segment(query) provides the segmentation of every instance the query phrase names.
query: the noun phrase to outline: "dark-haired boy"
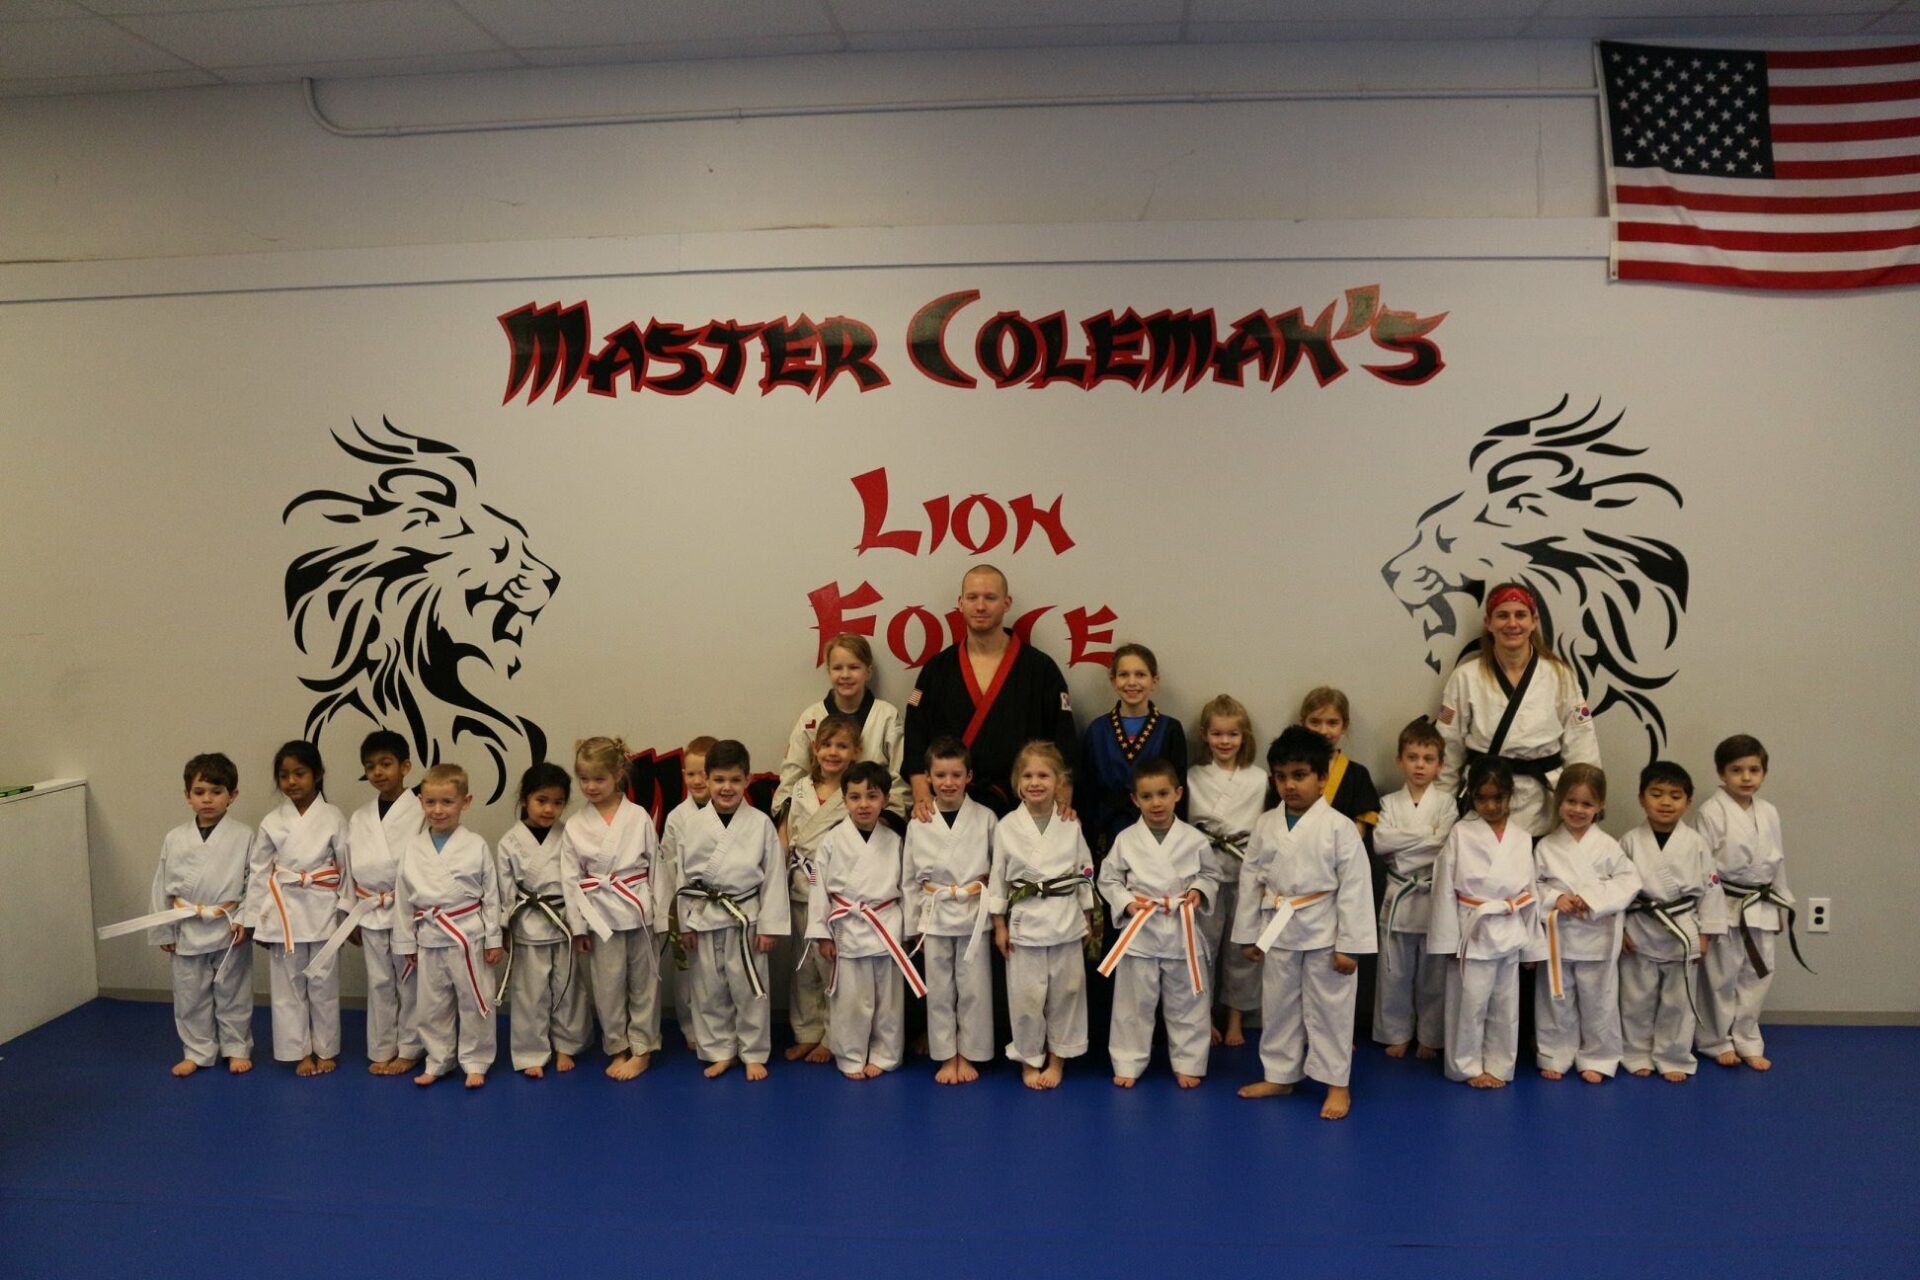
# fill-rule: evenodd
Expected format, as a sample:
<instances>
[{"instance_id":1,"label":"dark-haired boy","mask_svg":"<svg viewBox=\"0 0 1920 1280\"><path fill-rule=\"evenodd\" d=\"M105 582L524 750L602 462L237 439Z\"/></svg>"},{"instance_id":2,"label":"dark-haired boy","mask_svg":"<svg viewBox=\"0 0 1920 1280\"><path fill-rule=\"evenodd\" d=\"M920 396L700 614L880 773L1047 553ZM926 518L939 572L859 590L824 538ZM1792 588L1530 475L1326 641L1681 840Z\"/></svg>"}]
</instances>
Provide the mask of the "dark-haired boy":
<instances>
[{"instance_id":1,"label":"dark-haired boy","mask_svg":"<svg viewBox=\"0 0 1920 1280\"><path fill-rule=\"evenodd\" d=\"M359 748L364 775L377 797L354 812L348 823L347 855L343 868L342 898L351 904L348 916L336 932L362 947L367 975L366 1027L371 1074L401 1075L415 1068L424 1051L416 1016L417 978L404 957L392 950L393 897L401 852L426 825L421 803L405 783L411 769L410 748L402 735L384 728L368 735Z\"/></svg>"},{"instance_id":2,"label":"dark-haired boy","mask_svg":"<svg viewBox=\"0 0 1920 1280\"><path fill-rule=\"evenodd\" d=\"M1406 725L1399 737L1396 760L1406 785L1382 799L1379 823L1373 834L1373 848L1387 881L1378 917L1380 958L1373 1013L1373 1037L1391 1057L1405 1057L1410 1043L1417 1041L1416 1058L1437 1059L1444 1042L1447 958L1426 955L1434 863L1460 813L1454 797L1435 783L1444 755L1444 739L1434 723L1423 716Z\"/></svg>"},{"instance_id":3,"label":"dark-haired boy","mask_svg":"<svg viewBox=\"0 0 1920 1280\"><path fill-rule=\"evenodd\" d=\"M252 828L226 815L237 794L237 769L224 753L195 755L184 768L185 794L195 819L171 830L164 840L151 894L154 912L192 913L149 929L148 938L171 956L175 1024L184 1052L171 1074L183 1078L225 1056L232 1074L251 1070L253 997L250 949L243 944L245 929L235 920L245 893Z\"/></svg>"},{"instance_id":4,"label":"dark-haired boy","mask_svg":"<svg viewBox=\"0 0 1920 1280\"><path fill-rule=\"evenodd\" d=\"M928 1047L939 1065L935 1078L941 1084L968 1084L978 1079L977 1063L988 1061L994 1055L993 987L990 950L982 944L990 917L984 906L996 819L991 811L968 795L973 781L969 748L958 738L944 735L930 744L924 765L935 812L930 818L908 821L903 850L907 932L922 939L927 997Z\"/></svg>"}]
</instances>

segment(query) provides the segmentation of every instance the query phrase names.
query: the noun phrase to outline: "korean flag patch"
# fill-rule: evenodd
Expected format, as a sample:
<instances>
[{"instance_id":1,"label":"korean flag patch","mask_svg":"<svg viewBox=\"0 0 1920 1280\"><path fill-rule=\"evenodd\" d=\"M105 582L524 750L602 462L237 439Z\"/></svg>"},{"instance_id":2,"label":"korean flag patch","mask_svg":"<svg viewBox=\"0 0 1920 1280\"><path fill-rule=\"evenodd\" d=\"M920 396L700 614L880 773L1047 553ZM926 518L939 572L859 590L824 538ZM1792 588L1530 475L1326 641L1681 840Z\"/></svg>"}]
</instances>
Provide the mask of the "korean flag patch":
<instances>
[{"instance_id":1,"label":"korean flag patch","mask_svg":"<svg viewBox=\"0 0 1920 1280\"><path fill-rule=\"evenodd\" d=\"M1592 714L1587 705L1583 704L1578 708L1576 715L1576 722L1584 724L1590 722L1592 718Z\"/></svg>"}]
</instances>

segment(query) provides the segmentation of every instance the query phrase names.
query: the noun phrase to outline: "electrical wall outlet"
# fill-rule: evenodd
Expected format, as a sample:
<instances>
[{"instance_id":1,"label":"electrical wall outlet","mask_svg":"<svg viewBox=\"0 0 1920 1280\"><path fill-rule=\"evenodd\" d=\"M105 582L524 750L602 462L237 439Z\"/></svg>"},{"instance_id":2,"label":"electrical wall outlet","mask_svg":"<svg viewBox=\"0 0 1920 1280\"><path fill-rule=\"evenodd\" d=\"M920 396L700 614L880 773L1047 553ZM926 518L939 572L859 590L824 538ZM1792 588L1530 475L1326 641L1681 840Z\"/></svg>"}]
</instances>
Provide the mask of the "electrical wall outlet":
<instances>
[{"instance_id":1,"label":"electrical wall outlet","mask_svg":"<svg viewBox=\"0 0 1920 1280\"><path fill-rule=\"evenodd\" d=\"M1826 933L1831 931L1832 909L1831 899L1822 897L1808 899L1808 932L1813 933Z\"/></svg>"}]
</instances>

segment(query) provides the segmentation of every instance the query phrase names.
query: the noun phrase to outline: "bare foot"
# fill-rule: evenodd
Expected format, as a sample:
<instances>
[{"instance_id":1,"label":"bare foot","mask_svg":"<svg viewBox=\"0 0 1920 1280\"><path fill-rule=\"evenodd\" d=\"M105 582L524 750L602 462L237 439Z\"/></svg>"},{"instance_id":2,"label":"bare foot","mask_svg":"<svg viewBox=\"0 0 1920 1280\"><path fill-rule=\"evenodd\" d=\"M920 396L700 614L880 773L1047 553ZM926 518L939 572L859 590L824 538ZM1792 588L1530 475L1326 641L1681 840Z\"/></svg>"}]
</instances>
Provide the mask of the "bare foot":
<instances>
[{"instance_id":1,"label":"bare foot","mask_svg":"<svg viewBox=\"0 0 1920 1280\"><path fill-rule=\"evenodd\" d=\"M554 1061L555 1070L562 1073L569 1072L575 1069L576 1063L573 1057L563 1052L556 1051Z\"/></svg>"},{"instance_id":2,"label":"bare foot","mask_svg":"<svg viewBox=\"0 0 1920 1280\"><path fill-rule=\"evenodd\" d=\"M768 1076L767 1066L761 1063L746 1063L745 1068L745 1079L750 1082L764 1081Z\"/></svg>"},{"instance_id":3,"label":"bare foot","mask_svg":"<svg viewBox=\"0 0 1920 1280\"><path fill-rule=\"evenodd\" d=\"M945 1085L951 1085L958 1082L958 1064L961 1060L957 1056L942 1063L935 1075L936 1082Z\"/></svg>"},{"instance_id":4,"label":"bare foot","mask_svg":"<svg viewBox=\"0 0 1920 1280\"><path fill-rule=\"evenodd\" d=\"M1770 1070L1772 1063L1764 1056L1756 1055L1743 1059L1745 1065L1756 1071L1764 1072Z\"/></svg>"},{"instance_id":5,"label":"bare foot","mask_svg":"<svg viewBox=\"0 0 1920 1280\"><path fill-rule=\"evenodd\" d=\"M409 1058L402 1056L394 1059L389 1065L389 1070L386 1074L401 1075L413 1071L415 1067L419 1065L419 1058Z\"/></svg>"},{"instance_id":6,"label":"bare foot","mask_svg":"<svg viewBox=\"0 0 1920 1280\"><path fill-rule=\"evenodd\" d=\"M825 1042L813 1047L804 1057L804 1062L816 1064L824 1064L833 1061L833 1054Z\"/></svg>"},{"instance_id":7,"label":"bare foot","mask_svg":"<svg viewBox=\"0 0 1920 1280\"><path fill-rule=\"evenodd\" d=\"M1178 1087L1182 1089L1190 1089L1199 1087L1203 1081L1203 1077L1184 1074L1176 1072L1175 1077Z\"/></svg>"},{"instance_id":8,"label":"bare foot","mask_svg":"<svg viewBox=\"0 0 1920 1280\"><path fill-rule=\"evenodd\" d=\"M1041 1087L1047 1089L1057 1088L1062 1082L1064 1071L1064 1062L1058 1055L1050 1052L1048 1056L1047 1066L1040 1073Z\"/></svg>"},{"instance_id":9,"label":"bare foot","mask_svg":"<svg viewBox=\"0 0 1920 1280\"><path fill-rule=\"evenodd\" d=\"M961 1056L952 1060L956 1065L954 1082L960 1084L972 1083L979 1079L979 1072L970 1061Z\"/></svg>"},{"instance_id":10,"label":"bare foot","mask_svg":"<svg viewBox=\"0 0 1920 1280\"><path fill-rule=\"evenodd\" d=\"M1677 1071L1662 1072L1662 1079L1670 1083L1685 1083L1689 1077L1686 1073Z\"/></svg>"},{"instance_id":11,"label":"bare foot","mask_svg":"<svg viewBox=\"0 0 1920 1280\"><path fill-rule=\"evenodd\" d=\"M316 1057L314 1061L314 1074L324 1075L333 1072L337 1066L337 1062L334 1058Z\"/></svg>"},{"instance_id":12,"label":"bare foot","mask_svg":"<svg viewBox=\"0 0 1920 1280\"><path fill-rule=\"evenodd\" d=\"M607 1075L615 1080L624 1081L635 1079L649 1068L651 1055L647 1053L636 1054L628 1053L619 1056L607 1071Z\"/></svg>"},{"instance_id":13,"label":"bare foot","mask_svg":"<svg viewBox=\"0 0 1920 1280\"><path fill-rule=\"evenodd\" d=\"M1557 1070L1542 1068L1539 1073L1542 1078L1551 1081L1557 1081L1564 1078L1564 1073Z\"/></svg>"},{"instance_id":14,"label":"bare foot","mask_svg":"<svg viewBox=\"0 0 1920 1280\"><path fill-rule=\"evenodd\" d=\"M1350 1089L1346 1087L1329 1086L1326 1097L1320 1112L1320 1118L1327 1120L1337 1120L1345 1118L1351 1109L1351 1098Z\"/></svg>"},{"instance_id":15,"label":"bare foot","mask_svg":"<svg viewBox=\"0 0 1920 1280\"><path fill-rule=\"evenodd\" d=\"M845 1078L858 1082L863 1082L868 1078L863 1069L862 1070L846 1071L842 1073Z\"/></svg>"},{"instance_id":16,"label":"bare foot","mask_svg":"<svg viewBox=\"0 0 1920 1280\"><path fill-rule=\"evenodd\" d=\"M736 1059L728 1058L714 1062L703 1070L704 1077L710 1079L718 1078L736 1065Z\"/></svg>"},{"instance_id":17,"label":"bare foot","mask_svg":"<svg viewBox=\"0 0 1920 1280\"><path fill-rule=\"evenodd\" d=\"M1585 1083L1592 1084L1599 1084L1603 1082L1604 1076L1596 1070L1588 1069L1580 1072L1580 1077Z\"/></svg>"},{"instance_id":18,"label":"bare foot","mask_svg":"<svg viewBox=\"0 0 1920 1280\"><path fill-rule=\"evenodd\" d=\"M369 1074L380 1076L392 1074L392 1068L393 1059L370 1062L368 1069Z\"/></svg>"},{"instance_id":19,"label":"bare foot","mask_svg":"<svg viewBox=\"0 0 1920 1280\"><path fill-rule=\"evenodd\" d=\"M1216 1047L1221 1046L1224 1042L1224 1036L1222 1030L1216 1026L1210 1026L1210 1045Z\"/></svg>"},{"instance_id":20,"label":"bare foot","mask_svg":"<svg viewBox=\"0 0 1920 1280\"><path fill-rule=\"evenodd\" d=\"M1741 1057L1736 1051L1729 1049L1715 1057L1715 1062L1722 1067L1732 1067L1740 1065Z\"/></svg>"},{"instance_id":21,"label":"bare foot","mask_svg":"<svg viewBox=\"0 0 1920 1280\"><path fill-rule=\"evenodd\" d=\"M819 1046L819 1042L798 1043L786 1049L783 1055L787 1061L798 1061L805 1058Z\"/></svg>"},{"instance_id":22,"label":"bare foot","mask_svg":"<svg viewBox=\"0 0 1920 1280\"><path fill-rule=\"evenodd\" d=\"M685 1039L685 1048L690 1053L697 1053L697 1043L691 1038Z\"/></svg>"},{"instance_id":23,"label":"bare foot","mask_svg":"<svg viewBox=\"0 0 1920 1280\"><path fill-rule=\"evenodd\" d=\"M170 1074L177 1078L185 1078L196 1072L200 1067L190 1059L183 1059L170 1068Z\"/></svg>"},{"instance_id":24,"label":"bare foot","mask_svg":"<svg viewBox=\"0 0 1920 1280\"><path fill-rule=\"evenodd\" d=\"M630 1060L632 1055L626 1051L621 1051L613 1056L604 1070L604 1074L616 1080L631 1078L622 1074L626 1063Z\"/></svg>"},{"instance_id":25,"label":"bare foot","mask_svg":"<svg viewBox=\"0 0 1920 1280\"><path fill-rule=\"evenodd\" d=\"M1415 1060L1430 1061L1437 1059L1440 1051L1436 1047L1420 1044L1415 1049Z\"/></svg>"},{"instance_id":26,"label":"bare foot","mask_svg":"<svg viewBox=\"0 0 1920 1280\"><path fill-rule=\"evenodd\" d=\"M1408 1051L1408 1044L1403 1043L1385 1045L1384 1052L1387 1057L1397 1059L1404 1058Z\"/></svg>"},{"instance_id":27,"label":"bare foot","mask_svg":"<svg viewBox=\"0 0 1920 1280\"><path fill-rule=\"evenodd\" d=\"M467 1073L465 1080L465 1088L471 1090L483 1087L487 1081L484 1073Z\"/></svg>"},{"instance_id":28,"label":"bare foot","mask_svg":"<svg viewBox=\"0 0 1920 1280\"><path fill-rule=\"evenodd\" d=\"M300 1060L295 1067L295 1074L299 1077L313 1076L317 1072L316 1061L312 1055L308 1055Z\"/></svg>"},{"instance_id":29,"label":"bare foot","mask_svg":"<svg viewBox=\"0 0 1920 1280\"><path fill-rule=\"evenodd\" d=\"M244 1074L251 1071L253 1064L250 1059L241 1057L233 1057L228 1060L228 1071L233 1074Z\"/></svg>"},{"instance_id":30,"label":"bare foot","mask_svg":"<svg viewBox=\"0 0 1920 1280\"><path fill-rule=\"evenodd\" d=\"M1041 1070L1028 1064L1022 1064L1022 1080L1026 1087L1036 1090L1047 1088L1041 1081Z\"/></svg>"},{"instance_id":31,"label":"bare foot","mask_svg":"<svg viewBox=\"0 0 1920 1280\"><path fill-rule=\"evenodd\" d=\"M1477 1089L1499 1089L1505 1087L1506 1082L1498 1077L1488 1073L1483 1072L1469 1078L1466 1082L1471 1087Z\"/></svg>"},{"instance_id":32,"label":"bare foot","mask_svg":"<svg viewBox=\"0 0 1920 1280\"><path fill-rule=\"evenodd\" d=\"M1650 1068L1632 1069L1631 1074L1636 1077L1643 1078L1649 1077L1652 1073Z\"/></svg>"},{"instance_id":33,"label":"bare foot","mask_svg":"<svg viewBox=\"0 0 1920 1280\"><path fill-rule=\"evenodd\" d=\"M1227 1046L1236 1047L1246 1044L1243 1026L1243 1011L1237 1010L1230 1010L1227 1029L1225 1033L1224 1042Z\"/></svg>"},{"instance_id":34,"label":"bare foot","mask_svg":"<svg viewBox=\"0 0 1920 1280\"><path fill-rule=\"evenodd\" d=\"M1132 1077L1116 1075L1112 1079L1112 1083L1117 1087L1131 1089L1137 1083L1137 1077Z\"/></svg>"},{"instance_id":35,"label":"bare foot","mask_svg":"<svg viewBox=\"0 0 1920 1280\"><path fill-rule=\"evenodd\" d=\"M868 1079L873 1079L878 1077L884 1073L884 1069L870 1062L862 1068L862 1075Z\"/></svg>"},{"instance_id":36,"label":"bare foot","mask_svg":"<svg viewBox=\"0 0 1920 1280\"><path fill-rule=\"evenodd\" d=\"M422 1072L414 1077L413 1082L418 1086L425 1087L434 1084L439 1077L429 1072Z\"/></svg>"},{"instance_id":37,"label":"bare foot","mask_svg":"<svg viewBox=\"0 0 1920 1280\"><path fill-rule=\"evenodd\" d=\"M1238 1091L1238 1097L1253 1099L1291 1095L1294 1085L1261 1081L1241 1087Z\"/></svg>"},{"instance_id":38,"label":"bare foot","mask_svg":"<svg viewBox=\"0 0 1920 1280\"><path fill-rule=\"evenodd\" d=\"M536 1080L544 1078L544 1071L542 1067L538 1066L533 1066L522 1070L521 1074L527 1078Z\"/></svg>"}]
</instances>

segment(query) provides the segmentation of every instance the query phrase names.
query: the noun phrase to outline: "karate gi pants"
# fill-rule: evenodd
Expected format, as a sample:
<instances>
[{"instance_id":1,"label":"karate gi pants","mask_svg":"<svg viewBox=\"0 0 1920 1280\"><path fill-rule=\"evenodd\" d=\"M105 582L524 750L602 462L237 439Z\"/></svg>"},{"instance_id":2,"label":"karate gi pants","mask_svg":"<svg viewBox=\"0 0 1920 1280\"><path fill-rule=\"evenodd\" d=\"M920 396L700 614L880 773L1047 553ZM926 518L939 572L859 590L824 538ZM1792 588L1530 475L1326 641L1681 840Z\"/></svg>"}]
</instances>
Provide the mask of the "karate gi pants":
<instances>
[{"instance_id":1,"label":"karate gi pants","mask_svg":"<svg viewBox=\"0 0 1920 1280\"><path fill-rule=\"evenodd\" d=\"M837 1065L843 1073L858 1072L869 1064L888 1071L897 1069L903 1060L905 1044L905 981L890 956L840 958L831 969L834 988L829 998L829 1025L827 1039Z\"/></svg>"},{"instance_id":2,"label":"karate gi pants","mask_svg":"<svg viewBox=\"0 0 1920 1280\"><path fill-rule=\"evenodd\" d=\"M1078 939L1051 946L1013 946L1006 965L1011 1037L1006 1056L1031 1067L1045 1068L1049 1050L1062 1059L1084 1055L1088 1046L1088 1012L1084 950Z\"/></svg>"},{"instance_id":3,"label":"karate gi pants","mask_svg":"<svg viewBox=\"0 0 1920 1280\"><path fill-rule=\"evenodd\" d=\"M743 965L739 926L697 932L697 944L692 953L691 1015L698 1055L707 1062L735 1059L764 1065L770 1053L770 1000L754 995ZM751 958L764 988L768 980L767 956L756 951Z\"/></svg>"},{"instance_id":4,"label":"karate gi pants","mask_svg":"<svg viewBox=\"0 0 1920 1280\"><path fill-rule=\"evenodd\" d=\"M1230 943L1226 937L1236 909L1239 860L1224 858L1223 863L1234 875L1221 883L1213 907L1200 916L1201 931L1207 942L1208 954L1215 958L1212 988L1214 1002L1223 1007L1248 1012L1258 1010L1261 1002L1260 982L1261 962L1247 959L1241 946Z\"/></svg>"},{"instance_id":5,"label":"karate gi pants","mask_svg":"<svg viewBox=\"0 0 1920 1280\"><path fill-rule=\"evenodd\" d=\"M820 1044L827 1039L830 1016L826 992L831 966L805 938L808 904L806 900L790 902L791 917L794 922L791 954L796 967L788 987L788 1013L790 1026L797 1044Z\"/></svg>"},{"instance_id":6,"label":"karate gi pants","mask_svg":"<svg viewBox=\"0 0 1920 1280\"><path fill-rule=\"evenodd\" d=\"M694 1042L690 1007L691 965L685 970L680 969L672 945L664 940L660 951L661 983L660 998L663 1018L669 1001L681 1039L689 1044Z\"/></svg>"},{"instance_id":7,"label":"karate gi pants","mask_svg":"<svg viewBox=\"0 0 1920 1280\"><path fill-rule=\"evenodd\" d=\"M991 938L983 937L970 962L965 957L971 937L926 936L923 941L923 964L927 993L928 1050L935 1063L944 1063L957 1055L976 1063L992 1060L994 1039L992 992Z\"/></svg>"},{"instance_id":8,"label":"karate gi pants","mask_svg":"<svg viewBox=\"0 0 1920 1280\"><path fill-rule=\"evenodd\" d=\"M1515 953L1494 959L1447 960L1445 1004L1446 1042L1443 1058L1446 1077L1459 1082L1483 1074L1511 1082L1514 1075L1519 1041L1519 954Z\"/></svg>"},{"instance_id":9,"label":"karate gi pants","mask_svg":"<svg viewBox=\"0 0 1920 1280\"><path fill-rule=\"evenodd\" d=\"M171 955L171 971L175 1025L186 1059L202 1067L213 1066L220 1057L251 1059L253 1043L251 1025L253 1006L251 955L245 941L235 945L222 974L215 978L224 954L218 951L202 955Z\"/></svg>"},{"instance_id":10,"label":"karate gi pants","mask_svg":"<svg viewBox=\"0 0 1920 1280\"><path fill-rule=\"evenodd\" d=\"M1716 1057L1730 1049L1744 1058L1764 1055L1764 1043L1759 1020L1775 971L1776 930L1752 930L1754 944L1768 970L1768 977L1760 977L1746 951L1738 924L1723 934L1712 937L1698 984L1700 1026L1696 1029L1696 1045L1700 1053Z\"/></svg>"},{"instance_id":11,"label":"karate gi pants","mask_svg":"<svg viewBox=\"0 0 1920 1280\"><path fill-rule=\"evenodd\" d=\"M1535 1030L1538 1068L1560 1072L1591 1070L1610 1078L1618 1070L1622 1049L1618 964L1612 960L1562 961L1563 998L1553 999L1550 966L1544 963L1535 973Z\"/></svg>"},{"instance_id":12,"label":"karate gi pants","mask_svg":"<svg viewBox=\"0 0 1920 1280\"><path fill-rule=\"evenodd\" d=\"M617 930L607 938L593 937L592 950L587 956L593 1006L601 1028L601 1048L610 1057L621 1053L648 1054L659 1049L659 1025L658 974L652 950L655 941L649 929Z\"/></svg>"},{"instance_id":13,"label":"karate gi pants","mask_svg":"<svg viewBox=\"0 0 1920 1280\"><path fill-rule=\"evenodd\" d=\"M367 1033L369 1061L384 1062L399 1058L417 1061L423 1056L423 1046L416 1026L417 976L407 972L406 957L393 955L391 948L391 930L361 928L361 942L367 977Z\"/></svg>"},{"instance_id":14,"label":"karate gi pants","mask_svg":"<svg viewBox=\"0 0 1920 1280\"><path fill-rule=\"evenodd\" d=\"M1637 953L1622 953L1619 965L1619 988L1623 1046L1621 1063L1628 1071L1653 1070L1692 1075L1697 1065L1693 1050L1696 1019L1688 998L1687 985L1694 980L1693 966L1681 961L1652 961Z\"/></svg>"},{"instance_id":15,"label":"karate gi pants","mask_svg":"<svg viewBox=\"0 0 1920 1280\"><path fill-rule=\"evenodd\" d=\"M572 943L560 941L545 943L515 942L509 988L510 1063L515 1071L545 1066L555 1050L570 1056L580 1056L590 1044L593 1024L589 988L588 956L575 953L570 959L565 953Z\"/></svg>"},{"instance_id":16,"label":"karate gi pants","mask_svg":"<svg viewBox=\"0 0 1920 1280\"><path fill-rule=\"evenodd\" d=\"M416 954L417 999L415 1020L425 1049L423 1072L436 1077L448 1074L456 1064L467 1074L483 1074L493 1065L497 1052L496 1016L490 1007L482 1012L468 969L469 960L458 946L433 947L421 946ZM470 939L470 960L482 986L490 981L481 943Z\"/></svg>"},{"instance_id":17,"label":"karate gi pants","mask_svg":"<svg viewBox=\"0 0 1920 1280\"><path fill-rule=\"evenodd\" d=\"M1297 951L1275 947L1266 952L1262 975L1262 1027L1259 1044L1263 1078L1267 1083L1294 1084L1306 1076L1330 1086L1345 1087L1349 1082L1359 975L1341 975L1332 966L1333 947Z\"/></svg>"},{"instance_id":18,"label":"karate gi pants","mask_svg":"<svg viewBox=\"0 0 1920 1280\"><path fill-rule=\"evenodd\" d=\"M1165 1019L1170 1063L1175 1073L1202 1077L1206 1074L1211 1042L1210 993L1193 991L1186 959L1158 959L1125 954L1113 974L1112 1010L1108 1041L1109 1056L1115 1076L1138 1078L1148 1066L1157 1008Z\"/></svg>"},{"instance_id":19,"label":"karate gi pants","mask_svg":"<svg viewBox=\"0 0 1920 1280\"><path fill-rule=\"evenodd\" d=\"M336 1060L341 1044L337 951L317 976L309 979L304 970L323 946L323 942L296 943L289 953L281 943L268 943L273 1040L275 1060L297 1062L309 1056Z\"/></svg>"},{"instance_id":20,"label":"karate gi pants","mask_svg":"<svg viewBox=\"0 0 1920 1280\"><path fill-rule=\"evenodd\" d=\"M1382 932L1373 1021L1373 1041L1385 1045L1406 1044L1417 1040L1421 1046L1439 1050L1445 1039L1445 999L1448 958L1425 955L1425 933Z\"/></svg>"}]
</instances>

